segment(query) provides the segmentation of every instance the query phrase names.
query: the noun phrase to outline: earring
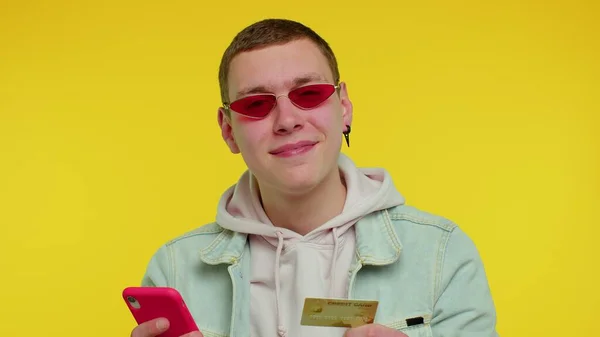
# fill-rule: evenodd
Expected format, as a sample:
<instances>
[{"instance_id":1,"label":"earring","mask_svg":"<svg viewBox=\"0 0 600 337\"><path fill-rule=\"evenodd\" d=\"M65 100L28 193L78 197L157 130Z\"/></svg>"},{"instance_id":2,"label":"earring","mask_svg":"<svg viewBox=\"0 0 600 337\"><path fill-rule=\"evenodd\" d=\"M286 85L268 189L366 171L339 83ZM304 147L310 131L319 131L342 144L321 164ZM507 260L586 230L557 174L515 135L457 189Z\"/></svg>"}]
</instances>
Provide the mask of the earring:
<instances>
[{"instance_id":1,"label":"earring","mask_svg":"<svg viewBox=\"0 0 600 337\"><path fill-rule=\"evenodd\" d=\"M350 125L346 125L347 129L347 130L343 132L343 136L344 135L348 148L350 146L349 135L351 131L351 129Z\"/></svg>"}]
</instances>

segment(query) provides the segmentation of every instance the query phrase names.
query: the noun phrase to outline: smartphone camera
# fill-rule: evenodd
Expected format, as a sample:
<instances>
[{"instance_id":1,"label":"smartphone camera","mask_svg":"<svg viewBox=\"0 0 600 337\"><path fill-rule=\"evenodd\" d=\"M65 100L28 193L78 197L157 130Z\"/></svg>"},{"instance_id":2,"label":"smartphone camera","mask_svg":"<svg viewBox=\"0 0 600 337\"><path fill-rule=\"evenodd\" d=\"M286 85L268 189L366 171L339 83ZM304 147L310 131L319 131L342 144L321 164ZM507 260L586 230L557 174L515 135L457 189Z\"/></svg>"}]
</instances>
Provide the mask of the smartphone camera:
<instances>
[{"instance_id":1,"label":"smartphone camera","mask_svg":"<svg viewBox=\"0 0 600 337\"><path fill-rule=\"evenodd\" d=\"M140 308L140 305L138 301L132 296L128 296L127 299L129 303L130 303L133 308L138 309Z\"/></svg>"}]
</instances>

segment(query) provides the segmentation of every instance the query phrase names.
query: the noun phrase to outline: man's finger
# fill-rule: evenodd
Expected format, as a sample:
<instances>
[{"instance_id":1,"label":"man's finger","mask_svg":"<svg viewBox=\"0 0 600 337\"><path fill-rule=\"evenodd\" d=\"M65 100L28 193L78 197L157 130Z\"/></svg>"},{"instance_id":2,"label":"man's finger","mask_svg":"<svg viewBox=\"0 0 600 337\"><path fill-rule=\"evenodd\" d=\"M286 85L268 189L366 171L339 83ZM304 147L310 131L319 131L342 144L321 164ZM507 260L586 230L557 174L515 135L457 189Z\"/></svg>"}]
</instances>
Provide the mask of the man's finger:
<instances>
[{"instance_id":1,"label":"man's finger","mask_svg":"<svg viewBox=\"0 0 600 337\"><path fill-rule=\"evenodd\" d=\"M158 319L151 320L143 323L134 328L131 334L131 337L153 337L157 336L168 329L169 325L169 321L164 318L156 318Z\"/></svg>"},{"instance_id":2,"label":"man's finger","mask_svg":"<svg viewBox=\"0 0 600 337\"><path fill-rule=\"evenodd\" d=\"M369 324L347 330L344 337L409 337L402 332L377 324Z\"/></svg>"}]
</instances>

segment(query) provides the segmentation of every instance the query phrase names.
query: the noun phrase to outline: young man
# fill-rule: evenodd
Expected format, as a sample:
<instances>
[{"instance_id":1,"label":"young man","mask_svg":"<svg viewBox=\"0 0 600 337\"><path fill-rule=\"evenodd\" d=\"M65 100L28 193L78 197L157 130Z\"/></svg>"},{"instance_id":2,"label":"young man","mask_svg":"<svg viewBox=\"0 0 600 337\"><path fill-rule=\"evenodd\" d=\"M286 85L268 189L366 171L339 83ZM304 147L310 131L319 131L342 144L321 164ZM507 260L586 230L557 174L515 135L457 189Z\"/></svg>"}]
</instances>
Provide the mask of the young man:
<instances>
[{"instance_id":1,"label":"young man","mask_svg":"<svg viewBox=\"0 0 600 337\"><path fill-rule=\"evenodd\" d=\"M233 153L241 154L248 168L239 181L222 195L215 222L170 241L159 249L149 263L142 285L174 287L181 292L201 331L187 336L275 337L330 336L495 337L495 310L482 263L474 244L455 224L445 219L407 206L385 169L360 169L340 151L344 139L349 139L353 109L345 83L341 82L335 56L326 42L312 30L297 22L271 19L255 23L239 33L224 53L219 73L223 107L218 109L218 120L224 141ZM305 298L378 300L374 322L354 328L301 325ZM159 319L135 327L132 337L153 337L168 328L167 320Z\"/></svg>"}]
</instances>

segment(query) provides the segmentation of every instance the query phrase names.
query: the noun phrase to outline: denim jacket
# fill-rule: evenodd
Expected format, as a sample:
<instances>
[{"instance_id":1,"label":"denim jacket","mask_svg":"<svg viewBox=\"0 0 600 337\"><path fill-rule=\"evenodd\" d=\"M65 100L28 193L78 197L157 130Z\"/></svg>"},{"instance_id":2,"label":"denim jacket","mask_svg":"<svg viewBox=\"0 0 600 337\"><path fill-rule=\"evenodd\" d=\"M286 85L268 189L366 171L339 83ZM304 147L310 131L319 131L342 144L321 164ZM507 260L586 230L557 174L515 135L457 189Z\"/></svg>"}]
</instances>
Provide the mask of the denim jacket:
<instances>
[{"instance_id":1,"label":"denim jacket","mask_svg":"<svg viewBox=\"0 0 600 337\"><path fill-rule=\"evenodd\" d=\"M454 222L409 206L403 205L367 215L355 224L356 242L356 254L347 275L349 282L348 299L379 300L375 322L401 331L410 337L497 337L495 309L482 261L474 243ZM176 288L182 295L204 337L250 337L250 268L247 235L224 229L216 223L211 223L170 241L158 249L150 261L142 282L142 286L163 286Z\"/></svg>"}]
</instances>

